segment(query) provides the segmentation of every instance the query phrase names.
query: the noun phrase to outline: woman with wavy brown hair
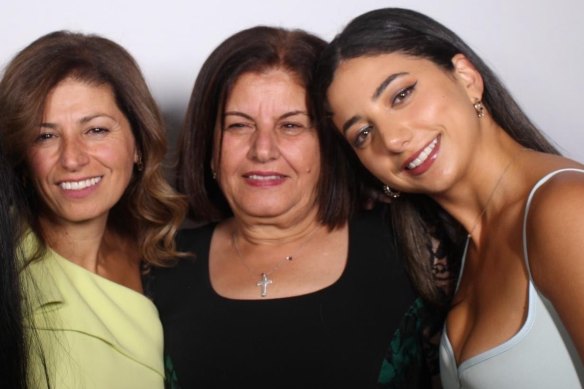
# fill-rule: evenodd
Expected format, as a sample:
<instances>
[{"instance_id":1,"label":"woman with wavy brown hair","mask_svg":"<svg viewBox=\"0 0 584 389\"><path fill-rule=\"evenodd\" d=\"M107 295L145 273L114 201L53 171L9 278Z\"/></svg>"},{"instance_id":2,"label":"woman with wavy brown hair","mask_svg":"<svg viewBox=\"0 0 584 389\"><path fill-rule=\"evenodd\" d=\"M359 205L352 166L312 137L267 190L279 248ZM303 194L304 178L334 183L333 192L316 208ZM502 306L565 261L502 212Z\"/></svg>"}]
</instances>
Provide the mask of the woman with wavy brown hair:
<instances>
[{"instance_id":1,"label":"woman with wavy brown hair","mask_svg":"<svg viewBox=\"0 0 584 389\"><path fill-rule=\"evenodd\" d=\"M103 37L59 31L43 36L24 49L10 62L0 83L0 134L9 164L24 183L26 196L30 206L24 217L31 232L26 234L22 246L27 255L23 275L25 295L32 311L26 322L37 334L38 342L29 345L31 358L30 380L36 388L43 381L49 381L49 386L94 388L162 387L164 378L162 358L162 331L156 308L143 294L141 273L148 264L161 265L175 257L174 235L184 216L184 203L163 178L162 164L166 149L165 133L160 114L137 64L126 49Z\"/></svg>"}]
</instances>

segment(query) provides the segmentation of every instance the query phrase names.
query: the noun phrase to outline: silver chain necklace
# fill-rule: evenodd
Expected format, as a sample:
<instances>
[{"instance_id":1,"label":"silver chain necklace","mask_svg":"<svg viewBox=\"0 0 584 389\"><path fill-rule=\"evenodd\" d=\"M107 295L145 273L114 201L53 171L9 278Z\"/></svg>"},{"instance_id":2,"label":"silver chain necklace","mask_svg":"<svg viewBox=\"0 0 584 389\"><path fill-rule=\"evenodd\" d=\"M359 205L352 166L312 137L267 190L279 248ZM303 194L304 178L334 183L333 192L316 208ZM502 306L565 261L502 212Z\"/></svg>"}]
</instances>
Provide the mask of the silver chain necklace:
<instances>
[{"instance_id":1,"label":"silver chain necklace","mask_svg":"<svg viewBox=\"0 0 584 389\"><path fill-rule=\"evenodd\" d=\"M259 272L260 276L259 280L256 284L260 289L260 297L266 297L268 293L268 285L272 284L273 280L269 278L269 275L279 269L284 263L292 261L295 256L300 252L300 248L294 255L287 255L268 271L266 272ZM237 244L235 230L231 236L233 246L238 257L240 261L248 271L251 274L255 276L258 272L253 269L244 261L239 248ZM315 234L310 234L308 239L304 243L301 247L306 247L306 243L310 241Z\"/></svg>"},{"instance_id":2,"label":"silver chain necklace","mask_svg":"<svg viewBox=\"0 0 584 389\"><path fill-rule=\"evenodd\" d=\"M514 156L508 163L498 178L490 193L489 194L484 206L480 213L476 217L474 222L471 228L468 233L468 237L470 238L472 234L480 222L482 217L485 213L488 207L503 179L517 157L518 156Z\"/></svg>"}]
</instances>

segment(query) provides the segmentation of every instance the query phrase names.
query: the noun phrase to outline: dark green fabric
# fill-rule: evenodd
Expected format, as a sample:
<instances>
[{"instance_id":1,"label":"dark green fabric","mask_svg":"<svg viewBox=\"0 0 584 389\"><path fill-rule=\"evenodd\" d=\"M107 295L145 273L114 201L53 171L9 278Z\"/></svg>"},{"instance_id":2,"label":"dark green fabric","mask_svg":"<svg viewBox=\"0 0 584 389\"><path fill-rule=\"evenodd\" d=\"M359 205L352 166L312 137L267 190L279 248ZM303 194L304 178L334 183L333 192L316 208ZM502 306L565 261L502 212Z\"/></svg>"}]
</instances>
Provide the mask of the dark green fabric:
<instances>
[{"instance_id":1,"label":"dark green fabric","mask_svg":"<svg viewBox=\"0 0 584 389\"><path fill-rule=\"evenodd\" d=\"M379 379L379 387L388 389L399 388L432 388L432 377L437 378L439 373L438 358L438 347L440 335L443 324L444 316L429 307L422 299L418 298L404 316L400 326L396 331L387 350L381 369Z\"/></svg>"}]
</instances>

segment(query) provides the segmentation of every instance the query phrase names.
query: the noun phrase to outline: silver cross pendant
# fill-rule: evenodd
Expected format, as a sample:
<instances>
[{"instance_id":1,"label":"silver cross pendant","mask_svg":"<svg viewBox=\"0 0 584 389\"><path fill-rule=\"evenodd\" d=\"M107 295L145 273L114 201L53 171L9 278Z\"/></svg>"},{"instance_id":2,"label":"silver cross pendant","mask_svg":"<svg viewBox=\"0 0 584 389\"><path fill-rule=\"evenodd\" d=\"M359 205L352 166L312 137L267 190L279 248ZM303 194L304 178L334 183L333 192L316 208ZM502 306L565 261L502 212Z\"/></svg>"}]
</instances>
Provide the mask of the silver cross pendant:
<instances>
[{"instance_id":1,"label":"silver cross pendant","mask_svg":"<svg viewBox=\"0 0 584 389\"><path fill-rule=\"evenodd\" d=\"M261 288L260 289L260 293L261 297L266 297L267 295L267 289L268 285L272 283L272 280L267 277L269 276L265 273L261 273L261 277L260 281L258 281L256 285Z\"/></svg>"}]
</instances>

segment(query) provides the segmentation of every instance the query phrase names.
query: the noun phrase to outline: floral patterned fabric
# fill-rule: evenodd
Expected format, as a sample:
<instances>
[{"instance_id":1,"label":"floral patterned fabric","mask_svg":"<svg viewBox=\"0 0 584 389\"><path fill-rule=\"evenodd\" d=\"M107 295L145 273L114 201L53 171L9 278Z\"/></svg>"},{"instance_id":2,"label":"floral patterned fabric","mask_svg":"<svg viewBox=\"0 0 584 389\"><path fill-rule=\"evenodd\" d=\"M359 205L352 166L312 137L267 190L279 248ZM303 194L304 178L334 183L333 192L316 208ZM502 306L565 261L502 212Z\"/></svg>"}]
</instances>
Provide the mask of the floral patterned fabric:
<instances>
[{"instance_id":1,"label":"floral patterned fabric","mask_svg":"<svg viewBox=\"0 0 584 389\"><path fill-rule=\"evenodd\" d=\"M378 383L380 388L389 389L423 389L428 388L437 389L441 388L438 351L442 331L447 313L447 309L438 309L418 298L406 313L399 327L396 331L387 350L380 372ZM436 284L445 296L451 296L454 290L455 276L458 271L456 266L449 266L447 259L447 250L442 243L444 236L431 240L427 246ZM450 248L453 253L457 250Z\"/></svg>"}]
</instances>

